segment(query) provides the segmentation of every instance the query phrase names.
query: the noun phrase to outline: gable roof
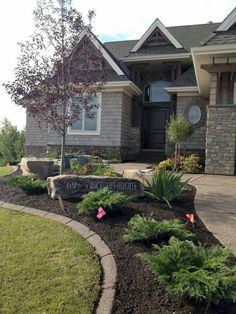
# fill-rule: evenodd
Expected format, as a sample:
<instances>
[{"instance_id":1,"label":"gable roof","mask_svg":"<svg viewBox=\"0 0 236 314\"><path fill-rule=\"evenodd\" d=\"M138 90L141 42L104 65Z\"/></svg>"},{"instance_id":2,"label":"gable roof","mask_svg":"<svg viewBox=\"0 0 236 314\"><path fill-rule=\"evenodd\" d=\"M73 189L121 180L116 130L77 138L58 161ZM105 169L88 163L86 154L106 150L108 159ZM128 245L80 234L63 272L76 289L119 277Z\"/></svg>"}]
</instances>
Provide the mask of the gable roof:
<instances>
[{"instance_id":1,"label":"gable roof","mask_svg":"<svg viewBox=\"0 0 236 314\"><path fill-rule=\"evenodd\" d=\"M166 27L173 35L182 45L188 52L191 49L189 48L199 46L200 42L212 33L221 23L208 23L206 24L186 25L182 26L178 26ZM124 41L107 42L103 44L116 58L120 60L128 56L133 46L137 44L138 40L126 40ZM176 50L169 51L165 53L177 53L177 51L182 52L181 49L178 49L172 46L172 49ZM144 52L143 48L139 49ZM157 51L153 53L158 53ZM160 48L163 49L165 48Z\"/></svg>"},{"instance_id":2,"label":"gable roof","mask_svg":"<svg viewBox=\"0 0 236 314\"><path fill-rule=\"evenodd\" d=\"M141 48L144 43L153 32L155 29L159 29L163 34L169 41L169 42L173 44L175 48L183 48L181 44L178 41L170 32L161 22L158 18L151 24L151 25L139 40L131 50L131 52L135 52L140 48Z\"/></svg>"},{"instance_id":3,"label":"gable roof","mask_svg":"<svg viewBox=\"0 0 236 314\"><path fill-rule=\"evenodd\" d=\"M236 6L230 13L223 21L216 30L216 32L227 31L228 31L231 26L236 22Z\"/></svg>"},{"instance_id":4,"label":"gable roof","mask_svg":"<svg viewBox=\"0 0 236 314\"><path fill-rule=\"evenodd\" d=\"M77 46L86 35L89 38L93 44L101 53L107 62L116 73L118 75L125 75L125 74L123 70L119 64L118 64L114 58L110 53L97 38L92 32L88 32L87 30L83 30L79 36L77 44Z\"/></svg>"},{"instance_id":5,"label":"gable roof","mask_svg":"<svg viewBox=\"0 0 236 314\"><path fill-rule=\"evenodd\" d=\"M236 42L236 24L226 31L215 32L211 34L211 35L204 43L203 41L203 46L219 45L230 44L235 44Z\"/></svg>"}]
</instances>

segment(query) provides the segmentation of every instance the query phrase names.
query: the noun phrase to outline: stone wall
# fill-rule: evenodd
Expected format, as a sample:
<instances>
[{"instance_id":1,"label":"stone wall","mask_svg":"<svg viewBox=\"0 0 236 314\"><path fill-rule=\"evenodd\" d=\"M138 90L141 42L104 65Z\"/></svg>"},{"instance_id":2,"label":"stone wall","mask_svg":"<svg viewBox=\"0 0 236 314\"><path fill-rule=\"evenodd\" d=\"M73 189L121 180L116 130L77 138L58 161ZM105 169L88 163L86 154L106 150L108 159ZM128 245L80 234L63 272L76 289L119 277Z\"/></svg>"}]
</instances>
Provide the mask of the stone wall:
<instances>
[{"instance_id":1,"label":"stone wall","mask_svg":"<svg viewBox=\"0 0 236 314\"><path fill-rule=\"evenodd\" d=\"M235 166L236 144L236 105L213 105L208 107L208 122L207 127L206 150L206 167L205 172L211 174L218 174L235 175Z\"/></svg>"},{"instance_id":2,"label":"stone wall","mask_svg":"<svg viewBox=\"0 0 236 314\"><path fill-rule=\"evenodd\" d=\"M228 104L216 104L221 100L225 101L229 98L225 92L225 86L221 84L220 92L224 94L217 94L217 87L218 81L216 72L211 75L210 104L208 108L207 121L206 144L206 167L205 172L211 174L218 174L235 175L236 171L236 165L235 167L236 159L236 105Z\"/></svg>"},{"instance_id":3,"label":"stone wall","mask_svg":"<svg viewBox=\"0 0 236 314\"><path fill-rule=\"evenodd\" d=\"M177 106L176 111L177 115L187 115L188 108L192 105L197 104L201 107L202 111L202 119L200 125L195 126L194 134L185 142L181 145L183 150L187 153L196 153L200 155L201 159L204 159L205 155L206 130L206 118L207 104L207 100L201 97L197 96L177 96Z\"/></svg>"}]
</instances>

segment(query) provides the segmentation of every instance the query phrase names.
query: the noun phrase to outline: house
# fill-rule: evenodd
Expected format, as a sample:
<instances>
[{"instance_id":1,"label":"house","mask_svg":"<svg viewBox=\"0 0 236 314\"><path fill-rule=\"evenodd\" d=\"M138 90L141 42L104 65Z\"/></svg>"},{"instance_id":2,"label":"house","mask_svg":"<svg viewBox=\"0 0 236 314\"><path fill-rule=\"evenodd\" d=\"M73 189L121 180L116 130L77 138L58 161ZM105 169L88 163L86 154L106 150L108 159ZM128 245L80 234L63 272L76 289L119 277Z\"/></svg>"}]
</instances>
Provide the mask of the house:
<instances>
[{"instance_id":1,"label":"house","mask_svg":"<svg viewBox=\"0 0 236 314\"><path fill-rule=\"evenodd\" d=\"M104 58L110 70L108 80L102 93L93 100L99 104L95 114L95 118L90 120L82 113L81 118L68 132L66 141L68 148L76 151L116 154L123 160L134 160L141 157L160 156L168 155L172 148L166 137L166 125L170 116L184 114L195 129L194 135L183 145L186 152L197 153L205 159L206 167L206 173L235 175L236 170L236 7L225 19L222 23L212 23L170 27L166 27L157 18L139 40L130 40L111 42L101 44L95 36L89 37L95 50L99 45ZM57 149L60 144L60 138L45 125L38 128L32 117L27 114L26 131L26 151L28 155L42 156L48 148Z\"/></svg>"}]
</instances>

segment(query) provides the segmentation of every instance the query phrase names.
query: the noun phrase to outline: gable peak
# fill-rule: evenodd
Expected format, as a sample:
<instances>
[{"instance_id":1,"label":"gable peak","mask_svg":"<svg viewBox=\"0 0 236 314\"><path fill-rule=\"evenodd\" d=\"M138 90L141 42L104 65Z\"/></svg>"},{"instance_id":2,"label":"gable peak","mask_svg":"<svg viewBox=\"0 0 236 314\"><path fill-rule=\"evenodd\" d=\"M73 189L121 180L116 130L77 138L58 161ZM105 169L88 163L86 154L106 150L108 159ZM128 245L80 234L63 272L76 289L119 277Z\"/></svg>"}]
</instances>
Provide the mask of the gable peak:
<instances>
[{"instance_id":1,"label":"gable peak","mask_svg":"<svg viewBox=\"0 0 236 314\"><path fill-rule=\"evenodd\" d=\"M183 47L177 40L164 25L161 21L157 18L143 35L132 49L131 52L135 52L146 43L149 42L149 43L154 40L155 43L155 41L160 43L162 40L162 42L166 41L168 44L168 42L172 44L177 48L183 48Z\"/></svg>"}]
</instances>

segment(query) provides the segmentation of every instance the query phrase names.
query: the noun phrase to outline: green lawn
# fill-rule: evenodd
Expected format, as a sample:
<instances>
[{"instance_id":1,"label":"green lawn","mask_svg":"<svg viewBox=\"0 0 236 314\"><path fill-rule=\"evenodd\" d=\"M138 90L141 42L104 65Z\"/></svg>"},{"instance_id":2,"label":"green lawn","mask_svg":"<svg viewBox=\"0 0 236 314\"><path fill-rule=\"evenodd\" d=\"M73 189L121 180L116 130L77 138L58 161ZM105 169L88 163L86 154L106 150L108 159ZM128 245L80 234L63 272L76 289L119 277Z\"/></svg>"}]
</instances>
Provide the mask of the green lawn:
<instances>
[{"instance_id":1,"label":"green lawn","mask_svg":"<svg viewBox=\"0 0 236 314\"><path fill-rule=\"evenodd\" d=\"M12 167L6 166L2 167L0 167L0 177L8 174L12 172L13 171Z\"/></svg>"},{"instance_id":2,"label":"green lawn","mask_svg":"<svg viewBox=\"0 0 236 314\"><path fill-rule=\"evenodd\" d=\"M59 223L35 216L0 208L0 230L1 234L0 249L0 313L35 313L79 313L83 314L92 313L95 300L97 299L99 291L100 270L98 258L95 255L92 248L81 238L75 233L67 227Z\"/></svg>"}]
</instances>

